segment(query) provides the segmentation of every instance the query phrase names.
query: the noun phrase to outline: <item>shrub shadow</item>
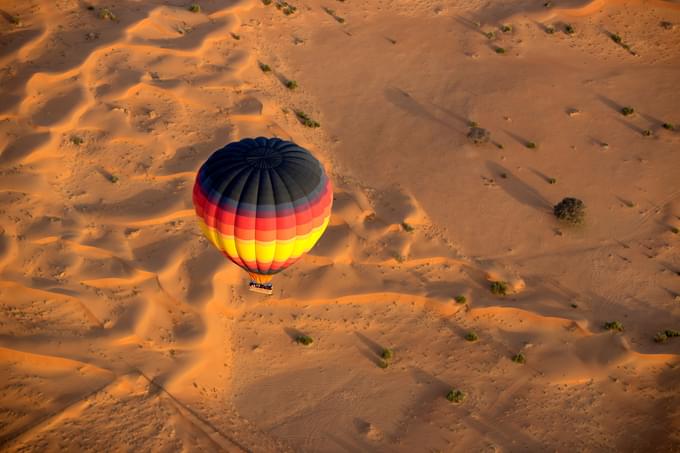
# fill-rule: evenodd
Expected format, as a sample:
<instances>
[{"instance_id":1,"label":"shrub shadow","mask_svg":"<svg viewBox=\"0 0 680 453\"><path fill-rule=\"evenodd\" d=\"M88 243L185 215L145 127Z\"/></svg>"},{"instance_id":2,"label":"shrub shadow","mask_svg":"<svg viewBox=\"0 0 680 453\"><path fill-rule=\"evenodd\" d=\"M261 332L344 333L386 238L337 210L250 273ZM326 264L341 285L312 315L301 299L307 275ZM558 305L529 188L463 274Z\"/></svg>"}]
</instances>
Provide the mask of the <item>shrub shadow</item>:
<instances>
[{"instance_id":1,"label":"shrub shadow","mask_svg":"<svg viewBox=\"0 0 680 453\"><path fill-rule=\"evenodd\" d=\"M529 206L542 212L552 212L552 204L535 189L524 182L513 174L506 168L494 162L487 161L486 166L493 175L506 174L508 178L502 178L497 181L498 185L509 195L516 200L525 205Z\"/></svg>"}]
</instances>

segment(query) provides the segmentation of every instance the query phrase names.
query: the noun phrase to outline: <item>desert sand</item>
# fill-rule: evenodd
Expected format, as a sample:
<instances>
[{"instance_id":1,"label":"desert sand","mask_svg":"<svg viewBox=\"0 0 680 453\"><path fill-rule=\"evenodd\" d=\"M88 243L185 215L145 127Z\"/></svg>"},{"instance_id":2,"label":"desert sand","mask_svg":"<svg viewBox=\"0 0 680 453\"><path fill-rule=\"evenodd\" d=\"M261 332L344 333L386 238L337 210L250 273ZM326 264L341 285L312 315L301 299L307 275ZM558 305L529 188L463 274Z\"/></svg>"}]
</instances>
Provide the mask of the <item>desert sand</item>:
<instances>
[{"instance_id":1,"label":"desert sand","mask_svg":"<svg viewBox=\"0 0 680 453\"><path fill-rule=\"evenodd\" d=\"M292 0L293 9L279 2L211 0L189 1L1 0L0 9L0 451L269 451L350 452L680 451L680 337L654 341L656 333L680 327L680 4L662 0L493 0ZM306 146L324 165L336 189L330 228L308 256L275 278L272 297L247 291L247 274L222 256L199 232L190 194L197 169L213 151L236 139L274 135ZM586 202L586 223L575 228L556 221L551 207L565 197L576 197ZM466 137L473 122L491 133L489 143L474 144ZM305 128L294 112L303 111L321 127ZM490 284L507 281L507 295L492 294ZM303 333L315 341L307 347L293 341ZM462 402L446 400L450 390L463 392ZM394 353L386 362L380 356L385 347ZM604 328L617 321L624 330Z\"/></svg>"}]
</instances>

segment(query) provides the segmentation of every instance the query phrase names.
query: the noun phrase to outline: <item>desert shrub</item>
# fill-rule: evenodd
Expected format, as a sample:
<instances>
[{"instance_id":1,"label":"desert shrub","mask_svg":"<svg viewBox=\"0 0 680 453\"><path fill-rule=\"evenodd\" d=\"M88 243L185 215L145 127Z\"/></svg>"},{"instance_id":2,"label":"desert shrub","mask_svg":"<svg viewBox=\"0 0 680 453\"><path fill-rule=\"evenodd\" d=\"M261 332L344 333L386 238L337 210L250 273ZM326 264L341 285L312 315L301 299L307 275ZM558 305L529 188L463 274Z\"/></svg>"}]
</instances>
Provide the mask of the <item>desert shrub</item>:
<instances>
[{"instance_id":1,"label":"desert shrub","mask_svg":"<svg viewBox=\"0 0 680 453\"><path fill-rule=\"evenodd\" d=\"M409 232L409 233L414 231L415 229L416 228L412 225L408 223L404 222L402 222L401 227L402 227L404 231Z\"/></svg>"},{"instance_id":2,"label":"desert shrub","mask_svg":"<svg viewBox=\"0 0 680 453\"><path fill-rule=\"evenodd\" d=\"M459 304L465 304L467 301L466 297L462 295L459 295L454 297L455 302Z\"/></svg>"},{"instance_id":3,"label":"desert shrub","mask_svg":"<svg viewBox=\"0 0 680 453\"><path fill-rule=\"evenodd\" d=\"M505 49L501 47L496 47L495 50L496 53L499 54L505 54Z\"/></svg>"},{"instance_id":4,"label":"desert shrub","mask_svg":"<svg viewBox=\"0 0 680 453\"><path fill-rule=\"evenodd\" d=\"M477 144L481 144L486 143L490 141L490 132L483 128L478 127L476 126L471 126L469 131L467 137L472 143Z\"/></svg>"},{"instance_id":5,"label":"desert shrub","mask_svg":"<svg viewBox=\"0 0 680 453\"><path fill-rule=\"evenodd\" d=\"M474 332L468 332L464 337L466 341L473 342L478 340L478 335Z\"/></svg>"},{"instance_id":6,"label":"desert shrub","mask_svg":"<svg viewBox=\"0 0 680 453\"><path fill-rule=\"evenodd\" d=\"M465 395L461 390L457 389L452 389L447 393L446 398L447 400L454 403L460 403L464 401L465 397Z\"/></svg>"},{"instance_id":7,"label":"desert shrub","mask_svg":"<svg viewBox=\"0 0 680 453\"><path fill-rule=\"evenodd\" d=\"M655 342L660 343L665 343L669 338L676 337L680 337L680 331L675 330L671 329L666 329L664 330L659 332L655 335L654 340Z\"/></svg>"},{"instance_id":8,"label":"desert shrub","mask_svg":"<svg viewBox=\"0 0 680 453\"><path fill-rule=\"evenodd\" d=\"M519 352L513 356L511 360L516 363L522 364L526 363L526 359L525 355L521 352Z\"/></svg>"},{"instance_id":9,"label":"desert shrub","mask_svg":"<svg viewBox=\"0 0 680 453\"><path fill-rule=\"evenodd\" d=\"M662 127L667 130L671 130L671 131L675 129L674 125L669 123L664 123L663 122Z\"/></svg>"},{"instance_id":10,"label":"desert shrub","mask_svg":"<svg viewBox=\"0 0 680 453\"><path fill-rule=\"evenodd\" d=\"M297 88L298 86L297 82L294 80L286 80L285 85L287 88L293 90Z\"/></svg>"},{"instance_id":11,"label":"desert shrub","mask_svg":"<svg viewBox=\"0 0 680 453\"><path fill-rule=\"evenodd\" d=\"M299 110L295 112L298 119L301 123L307 127L312 128L316 128L320 127L320 124L316 121L310 118L305 112Z\"/></svg>"},{"instance_id":12,"label":"desert shrub","mask_svg":"<svg viewBox=\"0 0 680 453\"><path fill-rule=\"evenodd\" d=\"M575 31L574 27L570 24L565 24L564 28L564 32L569 35L571 35L575 33Z\"/></svg>"},{"instance_id":13,"label":"desert shrub","mask_svg":"<svg viewBox=\"0 0 680 453\"><path fill-rule=\"evenodd\" d=\"M585 219L585 204L579 199L569 197L564 199L553 207L553 212L556 218L561 221L572 224L582 224Z\"/></svg>"},{"instance_id":14,"label":"desert shrub","mask_svg":"<svg viewBox=\"0 0 680 453\"><path fill-rule=\"evenodd\" d=\"M617 321L607 321L609 322L605 322L603 326L605 330L612 330L616 331L621 332L624 330L623 324L621 322Z\"/></svg>"},{"instance_id":15,"label":"desert shrub","mask_svg":"<svg viewBox=\"0 0 680 453\"><path fill-rule=\"evenodd\" d=\"M500 30L504 33L508 33L512 31L513 30L512 25L507 24L503 24L502 26L501 24Z\"/></svg>"},{"instance_id":16,"label":"desert shrub","mask_svg":"<svg viewBox=\"0 0 680 453\"><path fill-rule=\"evenodd\" d=\"M535 149L537 148L537 144L534 142L529 141L529 142L526 143L525 146L530 149Z\"/></svg>"},{"instance_id":17,"label":"desert shrub","mask_svg":"<svg viewBox=\"0 0 680 453\"><path fill-rule=\"evenodd\" d=\"M490 285L490 289L491 293L495 295L499 295L503 296L507 295L508 290L508 286L507 282L501 281L493 281Z\"/></svg>"},{"instance_id":18,"label":"desert shrub","mask_svg":"<svg viewBox=\"0 0 680 453\"><path fill-rule=\"evenodd\" d=\"M556 184L557 181L556 178L549 177L548 179L547 177L547 182L552 185Z\"/></svg>"},{"instance_id":19,"label":"desert shrub","mask_svg":"<svg viewBox=\"0 0 680 453\"><path fill-rule=\"evenodd\" d=\"M634 108L626 106L621 109L621 114L625 116L629 116L634 114L635 112Z\"/></svg>"},{"instance_id":20,"label":"desert shrub","mask_svg":"<svg viewBox=\"0 0 680 453\"><path fill-rule=\"evenodd\" d=\"M109 176L109 179L111 183L117 183L119 181L119 177L113 174Z\"/></svg>"},{"instance_id":21,"label":"desert shrub","mask_svg":"<svg viewBox=\"0 0 680 453\"><path fill-rule=\"evenodd\" d=\"M262 72L271 72L271 68L268 64L260 63L259 66Z\"/></svg>"},{"instance_id":22,"label":"desert shrub","mask_svg":"<svg viewBox=\"0 0 680 453\"><path fill-rule=\"evenodd\" d=\"M620 44L622 43L622 38L617 34L613 34L612 33L611 38L615 43Z\"/></svg>"},{"instance_id":23,"label":"desert shrub","mask_svg":"<svg viewBox=\"0 0 680 453\"><path fill-rule=\"evenodd\" d=\"M307 346L311 345L313 343L313 339L310 336L306 335L298 335L295 339L295 343L301 344Z\"/></svg>"},{"instance_id":24,"label":"desert shrub","mask_svg":"<svg viewBox=\"0 0 680 453\"><path fill-rule=\"evenodd\" d=\"M99 17L100 19L116 21L116 17L115 15L111 10L107 8L104 8L99 11Z\"/></svg>"},{"instance_id":25,"label":"desert shrub","mask_svg":"<svg viewBox=\"0 0 680 453\"><path fill-rule=\"evenodd\" d=\"M646 137L649 137L653 135L652 131L648 129L646 129L642 131L642 135Z\"/></svg>"},{"instance_id":26,"label":"desert shrub","mask_svg":"<svg viewBox=\"0 0 680 453\"><path fill-rule=\"evenodd\" d=\"M195 3L192 3L188 8L188 10L194 13L199 13L201 12L201 8L199 4Z\"/></svg>"},{"instance_id":27,"label":"desert shrub","mask_svg":"<svg viewBox=\"0 0 680 453\"><path fill-rule=\"evenodd\" d=\"M389 364L388 361L382 359L378 361L378 367L384 369L388 368Z\"/></svg>"},{"instance_id":28,"label":"desert shrub","mask_svg":"<svg viewBox=\"0 0 680 453\"><path fill-rule=\"evenodd\" d=\"M390 360L392 359L394 355L393 350L392 350L388 348L384 348L381 353L381 358L385 360Z\"/></svg>"},{"instance_id":29,"label":"desert shrub","mask_svg":"<svg viewBox=\"0 0 680 453\"><path fill-rule=\"evenodd\" d=\"M336 21L340 23L344 23L345 22L344 18L341 17L336 14L334 10L326 7L322 8L326 11L326 13L333 17Z\"/></svg>"},{"instance_id":30,"label":"desert shrub","mask_svg":"<svg viewBox=\"0 0 680 453\"><path fill-rule=\"evenodd\" d=\"M70 142L75 145L78 146L84 143L84 139L83 138L79 136L74 135L69 138Z\"/></svg>"},{"instance_id":31,"label":"desert shrub","mask_svg":"<svg viewBox=\"0 0 680 453\"><path fill-rule=\"evenodd\" d=\"M276 5L275 3L276 8L282 11L284 15L288 16L289 15L293 14L297 9L298 8L282 0L277 0Z\"/></svg>"},{"instance_id":32,"label":"desert shrub","mask_svg":"<svg viewBox=\"0 0 680 453\"><path fill-rule=\"evenodd\" d=\"M668 339L668 338L664 331L660 331L654 336L653 340L657 343L665 343Z\"/></svg>"}]
</instances>

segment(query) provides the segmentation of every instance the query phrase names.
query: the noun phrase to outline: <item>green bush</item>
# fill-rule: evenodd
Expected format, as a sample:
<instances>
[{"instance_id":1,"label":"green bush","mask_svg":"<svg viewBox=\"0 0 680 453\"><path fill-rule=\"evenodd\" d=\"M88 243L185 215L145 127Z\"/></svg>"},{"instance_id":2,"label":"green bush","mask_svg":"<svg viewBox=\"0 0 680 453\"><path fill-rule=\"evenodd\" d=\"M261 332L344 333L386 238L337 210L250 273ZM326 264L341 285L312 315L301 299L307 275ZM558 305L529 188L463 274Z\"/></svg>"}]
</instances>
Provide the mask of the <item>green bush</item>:
<instances>
[{"instance_id":1,"label":"green bush","mask_svg":"<svg viewBox=\"0 0 680 453\"><path fill-rule=\"evenodd\" d=\"M298 119L301 123L307 127L312 128L316 128L320 127L320 124L316 121L310 118L305 112L301 111L295 111L296 115Z\"/></svg>"},{"instance_id":2,"label":"green bush","mask_svg":"<svg viewBox=\"0 0 680 453\"><path fill-rule=\"evenodd\" d=\"M608 321L610 322L605 322L603 326L605 330L612 330L620 332L624 331L624 328L622 323L618 321Z\"/></svg>"},{"instance_id":3,"label":"green bush","mask_svg":"<svg viewBox=\"0 0 680 453\"><path fill-rule=\"evenodd\" d=\"M460 403L464 401L466 396L465 395L461 390L457 389L452 389L447 393L446 398L447 400L454 403Z\"/></svg>"},{"instance_id":4,"label":"green bush","mask_svg":"<svg viewBox=\"0 0 680 453\"><path fill-rule=\"evenodd\" d=\"M569 197L564 199L553 207L553 212L556 218L561 221L572 224L582 224L585 220L585 204L579 199Z\"/></svg>"},{"instance_id":5,"label":"green bush","mask_svg":"<svg viewBox=\"0 0 680 453\"><path fill-rule=\"evenodd\" d=\"M665 343L669 338L676 337L680 337L680 331L675 330L671 329L667 329L657 333L654 338L654 341L658 343Z\"/></svg>"},{"instance_id":6,"label":"green bush","mask_svg":"<svg viewBox=\"0 0 680 453\"><path fill-rule=\"evenodd\" d=\"M506 296L509 288L507 282L501 281L494 281L490 283L490 290L492 294L497 295Z\"/></svg>"},{"instance_id":7,"label":"green bush","mask_svg":"<svg viewBox=\"0 0 680 453\"><path fill-rule=\"evenodd\" d=\"M465 335L464 339L470 342L473 342L478 340L478 335L474 332L469 332Z\"/></svg>"},{"instance_id":8,"label":"green bush","mask_svg":"<svg viewBox=\"0 0 680 453\"><path fill-rule=\"evenodd\" d=\"M99 17L100 19L116 21L116 17L115 15L111 10L107 8L104 8L99 11Z\"/></svg>"},{"instance_id":9,"label":"green bush","mask_svg":"<svg viewBox=\"0 0 680 453\"><path fill-rule=\"evenodd\" d=\"M470 124L470 129L467 135L467 137L472 143L476 145L486 143L490 141L490 132L483 128L477 127L476 123L472 122Z\"/></svg>"},{"instance_id":10,"label":"green bush","mask_svg":"<svg viewBox=\"0 0 680 453\"><path fill-rule=\"evenodd\" d=\"M307 346L311 345L313 343L313 339L310 336L306 335L298 335L295 339L296 343L301 344Z\"/></svg>"}]
</instances>

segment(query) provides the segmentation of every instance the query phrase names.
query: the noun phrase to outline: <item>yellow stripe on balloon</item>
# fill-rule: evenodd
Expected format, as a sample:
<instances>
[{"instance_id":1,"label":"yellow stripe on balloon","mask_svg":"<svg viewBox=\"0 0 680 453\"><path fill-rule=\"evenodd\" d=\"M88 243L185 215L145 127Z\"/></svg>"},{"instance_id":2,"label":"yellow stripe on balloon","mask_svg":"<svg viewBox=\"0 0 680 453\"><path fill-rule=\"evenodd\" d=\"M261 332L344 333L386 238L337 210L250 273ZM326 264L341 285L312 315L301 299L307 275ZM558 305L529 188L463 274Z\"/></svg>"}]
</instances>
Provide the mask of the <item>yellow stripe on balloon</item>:
<instances>
[{"instance_id":1,"label":"yellow stripe on balloon","mask_svg":"<svg viewBox=\"0 0 680 453\"><path fill-rule=\"evenodd\" d=\"M230 235L224 235L214 228L207 226L203 220L199 219L200 226L205 236L220 250L233 257L252 262L256 262L265 267L269 266L273 262L283 262L291 259L295 259L307 252L314 246L326 229L329 223L329 216L324 219L322 224L306 234L287 240L276 240L267 242L252 240L242 240Z\"/></svg>"},{"instance_id":2,"label":"yellow stripe on balloon","mask_svg":"<svg viewBox=\"0 0 680 453\"><path fill-rule=\"evenodd\" d=\"M199 225L203 233L214 246L229 256L235 257L238 256L234 241L232 236L222 235L212 228L207 225L203 220L199 218Z\"/></svg>"}]
</instances>

